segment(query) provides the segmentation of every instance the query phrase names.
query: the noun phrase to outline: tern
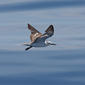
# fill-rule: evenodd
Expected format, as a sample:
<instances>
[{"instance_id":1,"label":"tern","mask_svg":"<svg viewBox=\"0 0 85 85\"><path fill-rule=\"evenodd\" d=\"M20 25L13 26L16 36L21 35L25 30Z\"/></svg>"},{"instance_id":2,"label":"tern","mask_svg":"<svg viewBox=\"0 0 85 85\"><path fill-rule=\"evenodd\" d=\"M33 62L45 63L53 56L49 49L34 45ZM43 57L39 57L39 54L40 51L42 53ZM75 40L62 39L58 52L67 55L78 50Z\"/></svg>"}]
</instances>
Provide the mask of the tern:
<instances>
[{"instance_id":1,"label":"tern","mask_svg":"<svg viewBox=\"0 0 85 85\"><path fill-rule=\"evenodd\" d=\"M28 28L31 32L30 38L31 42L29 43L24 43L25 46L29 46L24 50L28 50L33 47L44 47L52 45L57 45L55 44L50 41L45 40L50 37L54 34L54 29L53 25L51 25L46 29L44 34L41 33L32 26L33 25L28 24Z\"/></svg>"}]
</instances>

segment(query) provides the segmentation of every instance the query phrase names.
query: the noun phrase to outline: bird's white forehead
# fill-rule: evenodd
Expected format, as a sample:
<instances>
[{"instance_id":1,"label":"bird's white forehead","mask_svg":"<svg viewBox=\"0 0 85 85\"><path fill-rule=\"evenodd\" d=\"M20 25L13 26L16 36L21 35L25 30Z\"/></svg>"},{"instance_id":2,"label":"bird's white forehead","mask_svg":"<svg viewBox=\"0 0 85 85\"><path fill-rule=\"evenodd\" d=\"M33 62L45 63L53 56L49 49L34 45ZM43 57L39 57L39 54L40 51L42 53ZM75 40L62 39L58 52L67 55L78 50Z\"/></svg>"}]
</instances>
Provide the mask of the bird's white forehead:
<instances>
[{"instance_id":1,"label":"bird's white forehead","mask_svg":"<svg viewBox=\"0 0 85 85\"><path fill-rule=\"evenodd\" d=\"M50 41L45 41L45 43L53 43Z\"/></svg>"}]
</instances>

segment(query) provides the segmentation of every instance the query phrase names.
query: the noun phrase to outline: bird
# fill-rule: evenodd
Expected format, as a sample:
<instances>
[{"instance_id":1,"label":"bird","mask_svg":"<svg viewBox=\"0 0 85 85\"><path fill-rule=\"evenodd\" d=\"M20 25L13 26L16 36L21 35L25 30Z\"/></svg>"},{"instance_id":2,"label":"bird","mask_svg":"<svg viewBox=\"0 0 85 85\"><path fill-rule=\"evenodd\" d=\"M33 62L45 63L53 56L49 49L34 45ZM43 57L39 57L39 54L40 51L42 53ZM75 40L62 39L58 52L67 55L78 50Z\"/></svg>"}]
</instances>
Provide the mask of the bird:
<instances>
[{"instance_id":1,"label":"bird","mask_svg":"<svg viewBox=\"0 0 85 85\"><path fill-rule=\"evenodd\" d=\"M30 38L31 42L29 44L28 42L26 43L25 41L24 45L27 46L29 46L25 49L26 51L32 48L33 47L44 47L52 45L56 45L57 44L53 43L52 42L47 40L48 38L54 35L54 29L53 25L51 25L46 29L44 34L43 34L33 27L32 25L28 24L28 28L31 32Z\"/></svg>"}]
</instances>

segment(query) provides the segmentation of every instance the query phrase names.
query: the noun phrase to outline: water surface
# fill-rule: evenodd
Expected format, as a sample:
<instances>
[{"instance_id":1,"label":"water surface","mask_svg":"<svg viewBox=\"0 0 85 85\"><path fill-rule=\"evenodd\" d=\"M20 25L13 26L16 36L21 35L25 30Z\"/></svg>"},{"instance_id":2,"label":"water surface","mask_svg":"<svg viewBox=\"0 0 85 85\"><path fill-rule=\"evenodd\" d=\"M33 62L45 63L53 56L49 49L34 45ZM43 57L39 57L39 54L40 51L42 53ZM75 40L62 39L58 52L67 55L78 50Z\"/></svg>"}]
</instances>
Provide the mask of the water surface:
<instances>
[{"instance_id":1,"label":"water surface","mask_svg":"<svg viewBox=\"0 0 85 85\"><path fill-rule=\"evenodd\" d=\"M27 52L21 51L0 51L0 85L85 85L85 54L84 50L71 50L49 51L33 51L31 50Z\"/></svg>"}]
</instances>

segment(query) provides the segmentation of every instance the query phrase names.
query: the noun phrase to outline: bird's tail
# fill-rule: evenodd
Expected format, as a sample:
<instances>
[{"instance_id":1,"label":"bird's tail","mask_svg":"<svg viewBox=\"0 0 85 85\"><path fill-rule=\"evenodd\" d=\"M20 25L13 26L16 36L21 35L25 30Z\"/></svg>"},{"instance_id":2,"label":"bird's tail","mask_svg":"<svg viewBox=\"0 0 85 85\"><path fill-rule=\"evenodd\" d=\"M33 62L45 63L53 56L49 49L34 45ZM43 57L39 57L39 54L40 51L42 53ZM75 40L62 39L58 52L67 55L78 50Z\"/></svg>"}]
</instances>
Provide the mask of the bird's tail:
<instances>
[{"instance_id":1,"label":"bird's tail","mask_svg":"<svg viewBox=\"0 0 85 85\"><path fill-rule=\"evenodd\" d=\"M30 43L28 43L24 42L24 45L27 46L31 46Z\"/></svg>"}]
</instances>

